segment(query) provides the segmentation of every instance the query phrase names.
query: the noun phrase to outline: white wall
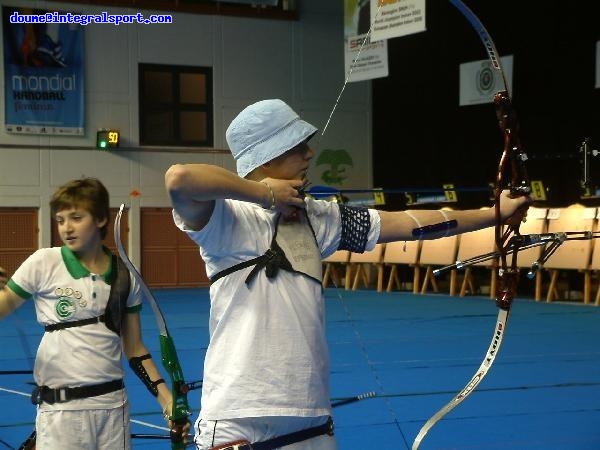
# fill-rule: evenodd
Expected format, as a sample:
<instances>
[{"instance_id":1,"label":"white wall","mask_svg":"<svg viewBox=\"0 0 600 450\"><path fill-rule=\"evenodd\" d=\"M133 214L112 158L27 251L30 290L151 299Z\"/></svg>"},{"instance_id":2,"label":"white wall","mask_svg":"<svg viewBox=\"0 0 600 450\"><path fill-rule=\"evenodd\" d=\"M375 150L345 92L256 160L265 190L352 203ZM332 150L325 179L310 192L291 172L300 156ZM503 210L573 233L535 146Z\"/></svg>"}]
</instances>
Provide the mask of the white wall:
<instances>
[{"instance_id":1,"label":"white wall","mask_svg":"<svg viewBox=\"0 0 600 450\"><path fill-rule=\"evenodd\" d=\"M111 206L117 207L124 202L131 206L130 218L131 258L139 262L139 207L163 207L169 205L163 186L163 176L166 169L175 162L201 162L217 164L233 170L235 166L228 152L224 136L227 125L242 108L255 101L265 98L283 98L305 119L322 129L344 83L343 38L343 1L304 0L300 2L300 20L292 21L198 15L177 13L171 25L125 25L93 24L85 27L85 137L63 137L11 135L0 129L0 207L40 206L40 246L50 246L49 199L55 188L68 180L84 176L99 177L111 193ZM214 111L214 148L223 151L213 152L197 149L192 152L176 148L143 150L139 148L138 125L138 79L137 66L139 62L207 66L213 67ZM324 137L319 134L311 141L316 151L327 148L345 148L352 156L355 164L348 172L346 187L370 187L372 183L371 144L371 98L369 82L348 84ZM54 11L89 13L136 13L138 10L38 1L18 1L0 0L0 5L27 6ZM109 152L95 150L96 129L111 127L121 130L122 148ZM321 168L315 167L311 171L312 184L323 184L317 181ZM0 108L0 124L4 124L4 108ZM138 197L129 197L134 189L142 194ZM140 11L148 16L153 11ZM4 79L0 77L2 93Z\"/></svg>"}]
</instances>

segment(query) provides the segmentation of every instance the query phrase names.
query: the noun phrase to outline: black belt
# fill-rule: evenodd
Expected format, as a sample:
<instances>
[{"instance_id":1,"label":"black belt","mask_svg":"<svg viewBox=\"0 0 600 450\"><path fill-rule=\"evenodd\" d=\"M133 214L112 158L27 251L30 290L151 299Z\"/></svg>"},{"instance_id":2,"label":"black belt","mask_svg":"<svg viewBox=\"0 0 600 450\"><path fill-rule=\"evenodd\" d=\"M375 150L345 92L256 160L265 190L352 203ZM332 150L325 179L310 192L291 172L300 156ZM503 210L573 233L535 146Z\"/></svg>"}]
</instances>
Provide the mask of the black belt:
<instances>
[{"instance_id":1,"label":"black belt","mask_svg":"<svg viewBox=\"0 0 600 450\"><path fill-rule=\"evenodd\" d=\"M280 436L264 441L256 442L251 444L240 442L229 445L214 447L220 450L272 450L306 440L315 437L326 434L332 436L334 433L333 419L330 417L327 422L321 425L294 432Z\"/></svg>"},{"instance_id":2,"label":"black belt","mask_svg":"<svg viewBox=\"0 0 600 450\"><path fill-rule=\"evenodd\" d=\"M119 379L99 384L71 388L67 387L53 389L46 386L36 386L33 391L31 397L32 403L39 405L44 402L50 404L67 402L71 400L92 397L101 395L116 391L124 387L123 379Z\"/></svg>"},{"instance_id":3,"label":"black belt","mask_svg":"<svg viewBox=\"0 0 600 450\"><path fill-rule=\"evenodd\" d=\"M46 325L44 330L47 332L52 332L57 330L66 328L82 326L95 323L101 322L105 322L105 315L103 314L96 317L67 322L58 323L54 324Z\"/></svg>"}]
</instances>

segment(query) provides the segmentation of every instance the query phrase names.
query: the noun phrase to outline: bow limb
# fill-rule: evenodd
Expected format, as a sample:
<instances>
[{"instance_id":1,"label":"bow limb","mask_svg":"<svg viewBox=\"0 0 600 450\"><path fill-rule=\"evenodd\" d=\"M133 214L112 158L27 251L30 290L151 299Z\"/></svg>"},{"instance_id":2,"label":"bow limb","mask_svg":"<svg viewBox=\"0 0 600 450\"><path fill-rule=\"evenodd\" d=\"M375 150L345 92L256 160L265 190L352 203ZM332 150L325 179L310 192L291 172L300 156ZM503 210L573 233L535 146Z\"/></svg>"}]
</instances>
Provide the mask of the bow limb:
<instances>
[{"instance_id":1,"label":"bow limb","mask_svg":"<svg viewBox=\"0 0 600 450\"><path fill-rule=\"evenodd\" d=\"M488 32L475 14L460 0L449 0L463 15L477 32L485 47L492 67L502 79L505 88L495 95L494 100L498 122L504 138L503 152L497 170L494 192L495 206L495 230L496 252L498 259L498 289L496 295L496 303L499 309L497 320L492 339L482 363L476 373L459 393L448 403L437 412L423 425L413 443L412 450L417 450L422 440L428 432L437 422L469 396L477 387L488 373L500 349L505 333L511 305L516 293L518 277L517 255L518 251L511 252L512 237L520 235L519 230L522 215L516 214L515 218L505 223L502 216L500 204L503 191L508 184L511 197L530 195L530 185L525 168L527 156L522 147L518 134L518 125L515 112L511 102L506 79L496 47Z\"/></svg>"},{"instance_id":2,"label":"bow limb","mask_svg":"<svg viewBox=\"0 0 600 450\"><path fill-rule=\"evenodd\" d=\"M185 444L182 433L190 415L190 410L187 399L188 388L185 381L173 340L167 328L165 319L157 301L126 253L120 237L120 224L125 205L121 205L114 224L114 234L119 256L138 283L143 294L153 309L159 331L159 337L163 367L170 377L173 402L169 419L174 425L170 432L171 450L184 450Z\"/></svg>"}]
</instances>

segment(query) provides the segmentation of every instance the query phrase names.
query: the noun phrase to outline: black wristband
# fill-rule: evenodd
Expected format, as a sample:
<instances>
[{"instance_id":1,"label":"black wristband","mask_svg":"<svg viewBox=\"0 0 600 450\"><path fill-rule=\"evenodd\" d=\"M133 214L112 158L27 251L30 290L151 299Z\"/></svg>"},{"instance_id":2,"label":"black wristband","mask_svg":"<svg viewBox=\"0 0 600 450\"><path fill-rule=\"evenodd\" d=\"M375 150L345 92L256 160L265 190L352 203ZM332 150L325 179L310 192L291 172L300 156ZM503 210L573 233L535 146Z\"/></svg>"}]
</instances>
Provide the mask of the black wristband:
<instances>
[{"instance_id":1,"label":"black wristband","mask_svg":"<svg viewBox=\"0 0 600 450\"><path fill-rule=\"evenodd\" d=\"M165 382L165 380L161 378L152 382L149 375L143 365L142 361L147 359L151 359L153 357L149 354L139 356L130 358L129 360L129 364L134 373L136 374L154 397L158 397L158 390L157 385Z\"/></svg>"}]
</instances>

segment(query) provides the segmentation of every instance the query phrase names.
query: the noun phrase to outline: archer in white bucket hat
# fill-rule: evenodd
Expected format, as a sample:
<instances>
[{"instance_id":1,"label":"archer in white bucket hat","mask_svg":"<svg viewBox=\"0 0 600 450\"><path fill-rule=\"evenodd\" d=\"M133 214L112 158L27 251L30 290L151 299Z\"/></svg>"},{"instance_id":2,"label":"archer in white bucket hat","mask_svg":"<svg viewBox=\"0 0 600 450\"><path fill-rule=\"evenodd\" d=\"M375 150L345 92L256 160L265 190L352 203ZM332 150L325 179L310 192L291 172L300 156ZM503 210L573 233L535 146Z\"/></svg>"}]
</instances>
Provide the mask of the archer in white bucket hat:
<instances>
[{"instance_id":1,"label":"archer in white bucket hat","mask_svg":"<svg viewBox=\"0 0 600 450\"><path fill-rule=\"evenodd\" d=\"M238 175L243 178L256 168L267 163L303 142L308 140L317 132L317 128L301 119L286 103L278 99L268 99L250 105L240 112L236 118L230 124L226 132L226 139L233 156L236 161Z\"/></svg>"},{"instance_id":2,"label":"archer in white bucket hat","mask_svg":"<svg viewBox=\"0 0 600 450\"><path fill-rule=\"evenodd\" d=\"M378 243L448 236L489 226L494 222L497 209L440 211L429 210L383 211L321 200L301 194L309 165L316 152L305 141L316 132L316 128L303 121L282 100L266 100L250 106L239 114L227 131L227 139L237 163L237 174L220 165L201 163L172 165L165 175L165 185L173 206L174 223L197 244L210 282L210 342L205 353L201 414L196 421L194 442L199 450L240 447L249 448L281 447L281 442L288 443L287 448L330 450L338 449L331 424L330 367L325 324L325 290L322 283L322 259L341 249L359 253L373 250ZM508 190L502 192L501 217L507 218L523 210L528 198L510 198Z\"/></svg>"}]
</instances>

